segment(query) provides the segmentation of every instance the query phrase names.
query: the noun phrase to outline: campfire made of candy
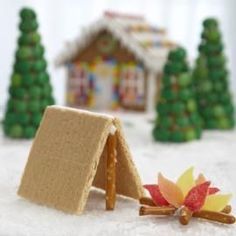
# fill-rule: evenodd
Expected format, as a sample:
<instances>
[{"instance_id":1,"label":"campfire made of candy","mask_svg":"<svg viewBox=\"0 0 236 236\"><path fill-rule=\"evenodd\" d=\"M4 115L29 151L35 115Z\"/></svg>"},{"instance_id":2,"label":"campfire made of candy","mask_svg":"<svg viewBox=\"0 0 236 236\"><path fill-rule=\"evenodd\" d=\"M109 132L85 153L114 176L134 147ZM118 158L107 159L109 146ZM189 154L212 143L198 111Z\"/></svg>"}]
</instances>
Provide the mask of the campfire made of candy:
<instances>
[{"instance_id":1,"label":"campfire made of candy","mask_svg":"<svg viewBox=\"0 0 236 236\"><path fill-rule=\"evenodd\" d=\"M178 179L176 183L173 182L164 177L161 173L158 176L158 184L144 185L144 187L149 191L151 198L146 197L140 198L140 204L145 205L140 207L140 211L139 212L140 216L148 215L167 216L179 216L180 224L187 225L192 217L200 218L227 224L231 224L235 223L235 217L230 214L232 206L228 205L232 195L230 194L219 194L219 189L215 187L211 187L211 182L206 180L206 178L200 173L195 181L193 174L193 166L184 172Z\"/></svg>"}]
</instances>

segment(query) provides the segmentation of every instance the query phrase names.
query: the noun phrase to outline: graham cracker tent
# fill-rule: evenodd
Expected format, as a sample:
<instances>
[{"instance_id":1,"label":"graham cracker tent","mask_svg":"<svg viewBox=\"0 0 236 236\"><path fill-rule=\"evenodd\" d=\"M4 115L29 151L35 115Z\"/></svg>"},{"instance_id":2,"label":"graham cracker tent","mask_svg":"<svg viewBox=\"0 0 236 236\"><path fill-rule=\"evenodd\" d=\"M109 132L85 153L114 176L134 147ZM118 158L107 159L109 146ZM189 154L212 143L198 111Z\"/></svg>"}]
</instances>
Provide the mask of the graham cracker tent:
<instances>
[{"instance_id":1,"label":"graham cracker tent","mask_svg":"<svg viewBox=\"0 0 236 236\"><path fill-rule=\"evenodd\" d=\"M115 204L115 197L116 193L136 199L138 199L144 195L142 184L139 176L132 160L130 152L123 135L121 128L121 124L118 119L111 116L100 114L69 108L65 108L57 106L50 106L46 110L32 146L18 192L19 195L34 202L46 205L66 212L80 214L83 210L87 200L91 185L106 190L106 209L113 209Z\"/></svg>"}]
</instances>

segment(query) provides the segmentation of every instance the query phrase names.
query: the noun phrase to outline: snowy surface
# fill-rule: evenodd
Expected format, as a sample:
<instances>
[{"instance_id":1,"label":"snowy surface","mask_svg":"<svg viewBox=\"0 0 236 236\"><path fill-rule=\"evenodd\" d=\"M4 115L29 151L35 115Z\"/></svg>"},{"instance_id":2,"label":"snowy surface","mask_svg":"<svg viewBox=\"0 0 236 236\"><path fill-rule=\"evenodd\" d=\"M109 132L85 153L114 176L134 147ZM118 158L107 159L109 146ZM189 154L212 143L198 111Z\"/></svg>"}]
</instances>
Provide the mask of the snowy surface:
<instances>
[{"instance_id":1,"label":"snowy surface","mask_svg":"<svg viewBox=\"0 0 236 236\"><path fill-rule=\"evenodd\" d=\"M158 218L154 216L138 217L139 204L132 200L125 198L119 197L117 203L117 209L113 212L108 212L104 211L104 197L103 192L95 190L91 191L85 212L80 216L69 215L59 211L34 204L18 197L16 193L24 167L26 163L31 143L30 141L17 141L4 138L0 134L0 236L16 235L23 236L30 235L39 236L46 235L50 236L59 235L71 236L78 235L158 235L162 236L181 235L222 235L236 235L236 229L235 225L227 226L193 219L188 226L181 226L176 218ZM236 206L236 183L236 131L228 132L205 132L202 140L184 144L169 144L153 143L150 133L152 125L150 120L147 116L139 115L123 115L122 118L127 139L136 164L144 183L154 183L156 180L157 172L161 171L166 176L170 178L175 178L186 168L193 165L196 167L196 175L200 170L219 187L225 192L232 192L234 196L232 203L234 209Z\"/></svg>"}]
</instances>

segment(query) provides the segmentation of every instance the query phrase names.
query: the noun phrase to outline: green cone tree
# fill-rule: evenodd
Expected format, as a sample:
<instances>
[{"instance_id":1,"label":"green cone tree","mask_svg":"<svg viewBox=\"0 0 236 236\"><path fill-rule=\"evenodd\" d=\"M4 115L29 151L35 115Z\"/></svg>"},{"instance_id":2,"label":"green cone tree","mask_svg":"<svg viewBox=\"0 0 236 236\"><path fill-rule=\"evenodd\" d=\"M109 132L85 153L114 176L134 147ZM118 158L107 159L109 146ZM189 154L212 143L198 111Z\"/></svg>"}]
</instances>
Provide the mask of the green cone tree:
<instances>
[{"instance_id":1,"label":"green cone tree","mask_svg":"<svg viewBox=\"0 0 236 236\"><path fill-rule=\"evenodd\" d=\"M195 139L199 139L201 135L201 120L197 110L197 108L191 74L190 74L188 66L186 59L186 51L180 47L169 52L167 64L164 66L164 70L162 80L162 85L160 99L158 103L156 108L158 113L153 132L153 136L155 140L166 142L182 142L189 141Z\"/></svg>"},{"instance_id":2,"label":"green cone tree","mask_svg":"<svg viewBox=\"0 0 236 236\"><path fill-rule=\"evenodd\" d=\"M9 89L9 98L6 107L6 111L3 124L5 136L6 135L13 138L33 138L41 120L42 115L47 105L55 104L52 94L52 89L47 71L47 63L44 57L44 48L41 44L41 37L37 31L38 25L35 12L31 9L27 8L23 8L20 12L21 21L19 27L21 32L18 41L18 47L15 56L15 61Z\"/></svg>"},{"instance_id":3,"label":"green cone tree","mask_svg":"<svg viewBox=\"0 0 236 236\"><path fill-rule=\"evenodd\" d=\"M232 102L232 98L229 89L229 83L228 79L229 73L226 67L226 58L223 51L224 47L222 40L222 36L219 30L217 19L209 18L203 21L203 31L201 37L201 42L199 46L199 53L193 73L194 82L196 90L196 94L199 112L202 117L203 121L203 127L206 129L229 129L233 128L235 124L234 113L234 107Z\"/></svg>"}]
</instances>

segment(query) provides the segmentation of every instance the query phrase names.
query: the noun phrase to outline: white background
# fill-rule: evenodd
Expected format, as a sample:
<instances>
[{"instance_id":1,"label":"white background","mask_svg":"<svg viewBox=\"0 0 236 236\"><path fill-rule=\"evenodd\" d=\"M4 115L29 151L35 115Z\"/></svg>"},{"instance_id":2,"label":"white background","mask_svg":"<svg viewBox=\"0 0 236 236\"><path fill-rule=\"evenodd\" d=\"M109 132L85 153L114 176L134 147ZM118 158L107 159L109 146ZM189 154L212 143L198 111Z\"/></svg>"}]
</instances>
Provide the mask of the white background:
<instances>
[{"instance_id":1,"label":"white background","mask_svg":"<svg viewBox=\"0 0 236 236\"><path fill-rule=\"evenodd\" d=\"M167 28L171 39L175 40L188 49L189 57L191 61L196 57L196 49L200 39L201 25L201 21L208 16L216 16L220 20L226 46L226 53L229 59L229 66L231 70L231 74L232 90L236 91L236 70L234 66L236 62L236 43L235 18L236 0L83 0L9 0L0 0L0 103L0 109L6 103L8 86L14 60L14 53L17 47L16 43L19 33L17 26L19 22L18 11L23 6L31 6L36 10L40 26L39 30L42 35L43 43L46 48L46 58L49 64L49 69L57 103L64 104L65 74L65 69L61 69L55 68L54 63L55 58L63 47L66 41L72 40L79 34L82 27L86 26L101 16L104 10L111 10L144 15L152 24Z\"/></svg>"}]
</instances>

